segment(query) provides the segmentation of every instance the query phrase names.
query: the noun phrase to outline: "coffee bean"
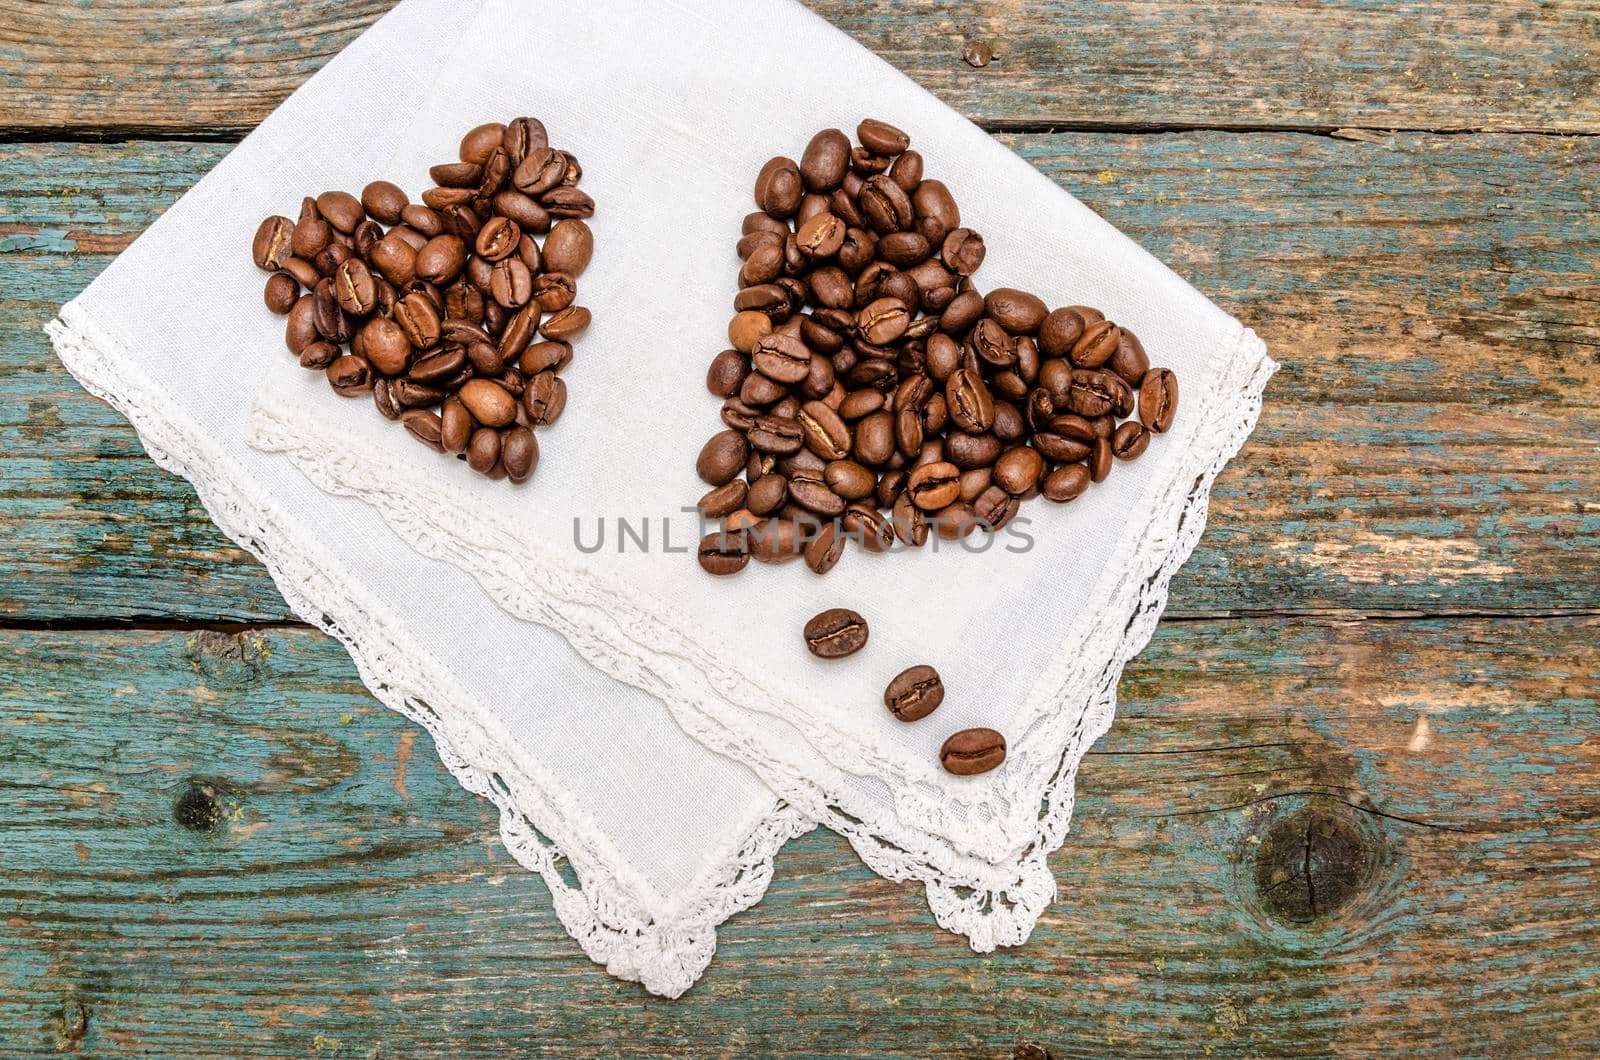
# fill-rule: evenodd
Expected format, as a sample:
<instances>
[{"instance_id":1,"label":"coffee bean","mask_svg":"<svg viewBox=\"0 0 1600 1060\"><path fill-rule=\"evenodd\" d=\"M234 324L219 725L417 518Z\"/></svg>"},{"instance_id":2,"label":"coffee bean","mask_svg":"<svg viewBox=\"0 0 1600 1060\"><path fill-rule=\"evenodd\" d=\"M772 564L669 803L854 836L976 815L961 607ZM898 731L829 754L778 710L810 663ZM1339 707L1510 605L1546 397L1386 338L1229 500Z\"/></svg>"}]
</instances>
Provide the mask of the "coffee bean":
<instances>
[{"instance_id":1,"label":"coffee bean","mask_svg":"<svg viewBox=\"0 0 1600 1060\"><path fill-rule=\"evenodd\" d=\"M708 519L720 519L744 507L748 493L748 488L746 482L736 479L712 489L702 496L696 506L701 516Z\"/></svg>"},{"instance_id":2,"label":"coffee bean","mask_svg":"<svg viewBox=\"0 0 1600 1060\"><path fill-rule=\"evenodd\" d=\"M986 247L982 236L970 229L958 228L949 232L944 238L941 248L941 257L947 266L962 276L970 276L981 266L986 254Z\"/></svg>"},{"instance_id":3,"label":"coffee bean","mask_svg":"<svg viewBox=\"0 0 1600 1060\"><path fill-rule=\"evenodd\" d=\"M539 456L538 444L532 431L527 426L513 425L501 433L501 460L511 481L518 484L528 480L536 468Z\"/></svg>"},{"instance_id":4,"label":"coffee bean","mask_svg":"<svg viewBox=\"0 0 1600 1060\"><path fill-rule=\"evenodd\" d=\"M742 469L748 453L748 446L744 435L738 431L729 429L712 436L701 450L696 465L697 472L704 481L714 486L720 486L734 479Z\"/></svg>"},{"instance_id":5,"label":"coffee bean","mask_svg":"<svg viewBox=\"0 0 1600 1060\"><path fill-rule=\"evenodd\" d=\"M857 138L861 145L878 156L893 156L905 151L909 147L910 139L906 133L894 126L876 119L869 118L860 122L857 127Z\"/></svg>"},{"instance_id":6,"label":"coffee bean","mask_svg":"<svg viewBox=\"0 0 1600 1060\"><path fill-rule=\"evenodd\" d=\"M1117 350L1104 366L1125 381L1131 387L1139 388L1149 367L1148 357L1141 343L1131 330L1122 327Z\"/></svg>"},{"instance_id":7,"label":"coffee bean","mask_svg":"<svg viewBox=\"0 0 1600 1060\"><path fill-rule=\"evenodd\" d=\"M293 277L284 272L276 272L267 280L263 296L266 307L273 313L282 315L290 312L299 296L299 284Z\"/></svg>"},{"instance_id":8,"label":"coffee bean","mask_svg":"<svg viewBox=\"0 0 1600 1060\"><path fill-rule=\"evenodd\" d=\"M774 333L761 338L756 344L752 352L752 362L755 369L776 382L788 384L798 383L808 375L811 358L811 352L800 339L784 333Z\"/></svg>"},{"instance_id":9,"label":"coffee bean","mask_svg":"<svg viewBox=\"0 0 1600 1060\"><path fill-rule=\"evenodd\" d=\"M700 543L697 553L698 561L702 569L713 575L724 576L738 573L748 565L750 558L743 534L717 531L705 536Z\"/></svg>"},{"instance_id":10,"label":"coffee bean","mask_svg":"<svg viewBox=\"0 0 1600 1060\"><path fill-rule=\"evenodd\" d=\"M376 221L389 226L400 222L401 211L410 203L405 192L395 184L384 180L378 180L370 183L364 188L361 197L361 204L367 214Z\"/></svg>"},{"instance_id":11,"label":"coffee bean","mask_svg":"<svg viewBox=\"0 0 1600 1060\"><path fill-rule=\"evenodd\" d=\"M972 349L987 365L997 368L1008 368L1015 364L1016 356L1014 340L999 323L992 319L986 318L978 322L971 335L970 342Z\"/></svg>"},{"instance_id":12,"label":"coffee bean","mask_svg":"<svg viewBox=\"0 0 1600 1060\"><path fill-rule=\"evenodd\" d=\"M1025 447L1015 447L1004 452L994 466L994 481L1005 491L1014 495L1025 493L1037 485L1044 468L1043 460L1036 450Z\"/></svg>"},{"instance_id":13,"label":"coffee bean","mask_svg":"<svg viewBox=\"0 0 1600 1060\"><path fill-rule=\"evenodd\" d=\"M956 733L947 739L940 750L940 760L943 767L949 773L960 776L970 776L988 772L999 766L1006 757L1006 741L1002 734L990 728L970 728Z\"/></svg>"},{"instance_id":14,"label":"coffee bean","mask_svg":"<svg viewBox=\"0 0 1600 1060\"><path fill-rule=\"evenodd\" d=\"M485 379L472 379L462 386L458 393L459 399L478 423L488 427L502 427L511 423L516 417L516 400L505 388L498 383Z\"/></svg>"},{"instance_id":15,"label":"coffee bean","mask_svg":"<svg viewBox=\"0 0 1600 1060\"><path fill-rule=\"evenodd\" d=\"M590 228L581 219L565 218L554 224L544 242L543 254L546 267L553 271L561 272L575 277L580 275L590 262L593 251L593 237Z\"/></svg>"},{"instance_id":16,"label":"coffee bean","mask_svg":"<svg viewBox=\"0 0 1600 1060\"><path fill-rule=\"evenodd\" d=\"M944 461L939 461L920 465L911 471L907 481L907 492L915 506L925 511L935 511L945 508L958 498L960 490L960 471L954 464Z\"/></svg>"},{"instance_id":17,"label":"coffee bean","mask_svg":"<svg viewBox=\"0 0 1600 1060\"><path fill-rule=\"evenodd\" d=\"M403 329L391 319L383 316L373 316L362 328L359 336L362 353L378 371L387 376L399 375L407 370L413 348Z\"/></svg>"},{"instance_id":18,"label":"coffee bean","mask_svg":"<svg viewBox=\"0 0 1600 1060\"><path fill-rule=\"evenodd\" d=\"M869 631L865 619L857 612L844 608L832 608L817 614L805 624L803 634L808 650L815 656L825 659L843 658L857 652L866 644Z\"/></svg>"},{"instance_id":19,"label":"coffee bean","mask_svg":"<svg viewBox=\"0 0 1600 1060\"><path fill-rule=\"evenodd\" d=\"M567 390L565 382L553 372L547 371L535 375L528 383L522 397L529 424L536 427L548 426L556 421L564 410L567 398Z\"/></svg>"},{"instance_id":20,"label":"coffee bean","mask_svg":"<svg viewBox=\"0 0 1600 1060\"><path fill-rule=\"evenodd\" d=\"M1171 427L1178 405L1178 382L1176 374L1165 368L1152 368L1145 373L1139 389L1138 408L1140 422L1154 433L1163 433Z\"/></svg>"},{"instance_id":21,"label":"coffee bean","mask_svg":"<svg viewBox=\"0 0 1600 1060\"><path fill-rule=\"evenodd\" d=\"M443 402L441 409L441 444L445 452L456 454L465 453L474 428L471 417L462 403L454 396Z\"/></svg>"},{"instance_id":22,"label":"coffee bean","mask_svg":"<svg viewBox=\"0 0 1600 1060\"><path fill-rule=\"evenodd\" d=\"M313 370L322 370L327 368L342 355L340 348L337 344L320 340L310 342L304 347L299 355L299 360L302 367Z\"/></svg>"},{"instance_id":23,"label":"coffee bean","mask_svg":"<svg viewBox=\"0 0 1600 1060\"><path fill-rule=\"evenodd\" d=\"M831 192L841 184L849 166L851 145L847 136L838 129L825 129L815 135L806 148L800 161L799 168L805 188L813 192L824 193Z\"/></svg>"},{"instance_id":24,"label":"coffee bean","mask_svg":"<svg viewBox=\"0 0 1600 1060\"><path fill-rule=\"evenodd\" d=\"M890 681L884 692L884 703L894 717L903 722L913 722L929 716L941 705L944 697L944 688L939 673L932 666L921 664L907 668Z\"/></svg>"},{"instance_id":25,"label":"coffee bean","mask_svg":"<svg viewBox=\"0 0 1600 1060\"><path fill-rule=\"evenodd\" d=\"M946 385L945 395L951 419L961 430L971 433L980 433L988 430L994 422L994 407L991 394L978 373L961 367L951 374Z\"/></svg>"},{"instance_id":26,"label":"coffee bean","mask_svg":"<svg viewBox=\"0 0 1600 1060\"><path fill-rule=\"evenodd\" d=\"M555 313L543 323L539 333L547 339L557 341L568 341L587 329L592 319L590 310L582 306L572 305Z\"/></svg>"},{"instance_id":27,"label":"coffee bean","mask_svg":"<svg viewBox=\"0 0 1600 1060\"><path fill-rule=\"evenodd\" d=\"M500 463L501 457L502 439L499 431L488 427L479 427L472 432L467 449L467 462L471 468L481 474L487 474Z\"/></svg>"},{"instance_id":28,"label":"coffee bean","mask_svg":"<svg viewBox=\"0 0 1600 1060\"><path fill-rule=\"evenodd\" d=\"M755 184L755 200L763 211L776 218L785 218L793 215L798 208L804 188L799 168L793 160L785 157L775 157L763 166Z\"/></svg>"},{"instance_id":29,"label":"coffee bean","mask_svg":"<svg viewBox=\"0 0 1600 1060\"><path fill-rule=\"evenodd\" d=\"M808 568L819 575L825 574L837 564L842 555L848 539L840 530L838 523L831 521L823 525L820 531L804 548L803 557Z\"/></svg>"},{"instance_id":30,"label":"coffee bean","mask_svg":"<svg viewBox=\"0 0 1600 1060\"><path fill-rule=\"evenodd\" d=\"M793 560L801 555L809 534L801 530L803 525L807 531L820 526L820 520L802 510L792 513L786 508L776 517L761 520L746 532L748 548L752 558L762 563L777 564Z\"/></svg>"},{"instance_id":31,"label":"coffee bean","mask_svg":"<svg viewBox=\"0 0 1600 1060\"><path fill-rule=\"evenodd\" d=\"M1095 369L1105 364L1117 350L1121 337L1121 329L1105 319L1088 324L1069 354L1072 361L1078 368Z\"/></svg>"},{"instance_id":32,"label":"coffee bean","mask_svg":"<svg viewBox=\"0 0 1600 1060\"><path fill-rule=\"evenodd\" d=\"M1121 424L1114 433L1111 440L1112 453L1119 459L1128 460L1136 459L1148 449L1152 432L1141 423L1130 420Z\"/></svg>"}]
</instances>

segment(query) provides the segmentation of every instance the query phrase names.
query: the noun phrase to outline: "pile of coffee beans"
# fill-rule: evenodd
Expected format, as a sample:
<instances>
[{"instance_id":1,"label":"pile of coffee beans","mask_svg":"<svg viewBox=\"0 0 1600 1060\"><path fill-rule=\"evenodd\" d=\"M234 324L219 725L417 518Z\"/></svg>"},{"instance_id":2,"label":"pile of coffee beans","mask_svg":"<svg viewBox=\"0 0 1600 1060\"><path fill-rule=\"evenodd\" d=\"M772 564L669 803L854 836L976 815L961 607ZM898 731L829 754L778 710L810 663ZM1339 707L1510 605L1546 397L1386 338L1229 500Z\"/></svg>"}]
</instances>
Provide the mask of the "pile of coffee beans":
<instances>
[{"instance_id":1,"label":"pile of coffee beans","mask_svg":"<svg viewBox=\"0 0 1600 1060\"><path fill-rule=\"evenodd\" d=\"M944 702L945 690L940 674L932 665L918 664L905 669L889 682L883 693L883 703L894 718L907 723L919 721L931 715ZM858 612L847 608L830 608L812 617L802 630L808 651L819 658L833 660L854 655L866 646L869 634L868 623ZM982 774L996 768L1005 760L1007 747L1004 735L994 729L979 727L957 731L945 741L940 752L941 766L952 774L966 776Z\"/></svg>"},{"instance_id":2,"label":"pile of coffee beans","mask_svg":"<svg viewBox=\"0 0 1600 1060\"><path fill-rule=\"evenodd\" d=\"M700 452L696 469L712 489L698 501L701 514L722 524L701 542L698 561L710 574L736 574L751 558L774 563L800 556L819 575L834 567L850 539L871 553L923 546L932 531L950 540L1003 528L1030 497L1070 503L1110 474L1115 460L1135 460L1173 422L1178 403L1178 379L1169 369L1153 367L1135 334L1086 305L1051 309L1036 295L1004 287L982 295L971 279L986 255L982 235L962 226L959 208L945 184L924 176L924 161L903 131L871 118L859 123L855 145L837 128L817 133L798 161L778 156L762 166L737 251L743 262L727 348L713 359L706 380L726 426Z\"/></svg>"},{"instance_id":3,"label":"pile of coffee beans","mask_svg":"<svg viewBox=\"0 0 1600 1060\"><path fill-rule=\"evenodd\" d=\"M304 198L297 221L274 215L262 221L251 247L256 265L271 274L263 295L269 310L287 315L286 344L306 368L325 372L332 389L344 396L370 395L379 412L437 451L455 454L479 473L520 483L532 476L539 457L533 429L553 423L565 407L567 386L559 374L572 360L571 340L589 326L591 312L576 303L577 279L592 257L593 236L583 219L592 216L595 202L578 187L582 170L573 154L550 147L546 127L535 117L477 126L462 138L457 159L429 169L434 184L416 204L393 182L374 180L357 196L341 190Z\"/></svg>"}]
</instances>

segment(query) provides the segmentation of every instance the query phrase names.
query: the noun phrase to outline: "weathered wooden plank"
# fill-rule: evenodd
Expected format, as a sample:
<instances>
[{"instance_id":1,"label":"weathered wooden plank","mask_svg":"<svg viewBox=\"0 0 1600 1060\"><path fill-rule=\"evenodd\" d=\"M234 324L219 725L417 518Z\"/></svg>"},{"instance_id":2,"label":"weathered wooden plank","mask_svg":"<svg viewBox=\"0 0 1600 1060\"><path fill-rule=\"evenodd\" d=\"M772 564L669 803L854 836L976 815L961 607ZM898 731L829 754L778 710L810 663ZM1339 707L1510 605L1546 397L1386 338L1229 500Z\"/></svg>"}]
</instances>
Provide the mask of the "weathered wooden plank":
<instances>
[{"instance_id":1,"label":"weathered wooden plank","mask_svg":"<svg viewBox=\"0 0 1600 1060\"><path fill-rule=\"evenodd\" d=\"M1594 609L1600 600L1590 568L1600 536L1600 364L1599 228L1589 176L1600 162L1600 141L1528 136L1437 137L1398 135L1378 145L1291 134L1069 135L1006 137L1008 142L1259 329L1286 367L1274 383L1261 431L1218 485L1211 531L1173 594L1175 614L1268 608L1449 609ZM188 489L143 461L128 426L65 377L37 327L226 149L215 144L25 145L0 150L7 190L0 200L0 469L0 547L22 558L0 593L0 614L40 617L156 615L282 618L282 609L264 575L210 528Z\"/></svg>"},{"instance_id":2,"label":"weathered wooden plank","mask_svg":"<svg viewBox=\"0 0 1600 1060\"><path fill-rule=\"evenodd\" d=\"M685 1004L662 1004L590 967L552 917L542 885L498 847L492 808L455 787L420 734L367 697L338 645L304 629L225 634L0 632L0 834L0 1050L9 1055L469 1055L530 1049L595 1053L1001 1055L1021 1040L1044 1043L1060 1054L1317 1055L1387 1048L1442 1055L1546 1052L1579 1056L1600 1049L1600 902L1593 887L1600 830L1600 618L1534 620L1193 622L1164 626L1124 679L1122 717L1083 767L1074 836L1054 859L1062 896L1023 949L978 958L934 925L915 889L871 876L836 837L820 833L790 845L767 900L723 927L718 959Z\"/></svg>"},{"instance_id":3,"label":"weathered wooden plank","mask_svg":"<svg viewBox=\"0 0 1600 1060\"><path fill-rule=\"evenodd\" d=\"M1153 0L1090 3L1083 0L935 0L865 5L847 0L806 0L807 5L973 119L992 125L1070 123L1183 126L1546 130L1584 132L1600 130L1600 41L1592 8L1579 0L1509 0L1501 4L1348 0L1308 5L1282 0L1236 3ZM0 127L21 131L68 129L206 133L247 130L391 5L385 0L332 5L273 0L173 5L143 0L88 6L57 0L0 1L0 52L9 64L0 86ZM998 57L980 70L962 61L966 45L987 43Z\"/></svg>"}]
</instances>

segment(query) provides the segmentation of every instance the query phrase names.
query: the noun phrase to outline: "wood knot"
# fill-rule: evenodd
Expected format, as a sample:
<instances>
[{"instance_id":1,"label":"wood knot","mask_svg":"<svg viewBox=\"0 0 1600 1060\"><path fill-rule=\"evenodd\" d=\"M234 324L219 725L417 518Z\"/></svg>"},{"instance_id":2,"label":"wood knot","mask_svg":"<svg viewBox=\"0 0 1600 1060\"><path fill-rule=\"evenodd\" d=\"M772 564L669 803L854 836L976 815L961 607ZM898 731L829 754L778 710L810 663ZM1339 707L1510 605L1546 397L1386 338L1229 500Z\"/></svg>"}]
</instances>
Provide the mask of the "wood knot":
<instances>
[{"instance_id":1,"label":"wood knot","mask_svg":"<svg viewBox=\"0 0 1600 1060\"><path fill-rule=\"evenodd\" d=\"M264 662L271 654L271 647L267 638L258 632L248 631L231 633L214 630L202 630L187 638L185 645L192 671L212 682L237 685L247 684L258 675Z\"/></svg>"},{"instance_id":2,"label":"wood knot","mask_svg":"<svg viewBox=\"0 0 1600 1060\"><path fill-rule=\"evenodd\" d=\"M197 779L190 779L174 801L173 818L182 827L199 833L210 833L216 831L228 814L224 794L215 784Z\"/></svg>"},{"instance_id":3,"label":"wood knot","mask_svg":"<svg viewBox=\"0 0 1600 1060\"><path fill-rule=\"evenodd\" d=\"M57 1047L58 1051L64 1051L75 1048L87 1035L89 1019L89 1011L85 1004L75 996L64 999L62 1006L54 1015L55 1029L59 1040Z\"/></svg>"},{"instance_id":4,"label":"wood knot","mask_svg":"<svg viewBox=\"0 0 1600 1060\"><path fill-rule=\"evenodd\" d=\"M1377 859L1377 843L1348 814L1311 803L1274 822L1261 837L1255 863L1255 888L1266 916L1282 924L1297 926L1313 925L1333 917L1365 888Z\"/></svg>"},{"instance_id":5,"label":"wood knot","mask_svg":"<svg viewBox=\"0 0 1600 1060\"><path fill-rule=\"evenodd\" d=\"M1055 1060L1054 1054L1047 1048L1036 1043L1026 1042L1016 1046L1011 1055L1013 1060Z\"/></svg>"}]
</instances>

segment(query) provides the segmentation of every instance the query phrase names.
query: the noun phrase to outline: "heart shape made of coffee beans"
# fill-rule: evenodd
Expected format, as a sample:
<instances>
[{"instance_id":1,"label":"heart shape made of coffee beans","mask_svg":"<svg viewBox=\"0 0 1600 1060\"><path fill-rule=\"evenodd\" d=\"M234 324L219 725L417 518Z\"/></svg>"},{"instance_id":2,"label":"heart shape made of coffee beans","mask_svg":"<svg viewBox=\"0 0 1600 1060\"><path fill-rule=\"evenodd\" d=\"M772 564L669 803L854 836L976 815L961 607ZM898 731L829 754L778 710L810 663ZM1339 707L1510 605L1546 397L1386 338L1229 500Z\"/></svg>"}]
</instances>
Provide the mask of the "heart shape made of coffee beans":
<instances>
[{"instance_id":1,"label":"heart shape made of coffee beans","mask_svg":"<svg viewBox=\"0 0 1600 1060\"><path fill-rule=\"evenodd\" d=\"M712 488L698 502L700 514L720 524L700 542L698 561L708 573L730 576L752 560L773 563L800 557L819 575L833 569L849 542L871 553L921 547L932 530L947 540L1000 531L1030 498L1069 503L1109 476L1116 460L1137 459L1173 422L1178 406L1178 376L1154 366L1136 335L1089 306L1051 308L1033 293L1005 287L981 294L971 279L986 257L983 236L961 224L960 210L946 184L924 176L924 159L901 129L869 118L858 124L856 145L838 128L814 136L798 161L779 156L762 166L755 183L756 210L745 217L736 250L742 262L727 348L715 356L705 378L726 426L700 450L696 471Z\"/></svg>"},{"instance_id":2,"label":"heart shape made of coffee beans","mask_svg":"<svg viewBox=\"0 0 1600 1060\"><path fill-rule=\"evenodd\" d=\"M432 186L414 204L399 186L376 179L359 196L338 190L303 199L297 221L276 214L262 221L251 247L256 266L270 273L263 296L269 310L286 316L285 344L307 369L323 371L335 392L347 396L370 394L378 411L434 450L455 454L481 475L521 483L531 477L540 457L534 429L554 423L566 405L566 385L560 374L573 357L572 340L590 325L590 310L577 304L577 280L593 256L592 199L579 188L582 169L574 155L551 147L542 121L525 117L475 127L462 138L457 159L431 167Z\"/></svg>"}]
</instances>

